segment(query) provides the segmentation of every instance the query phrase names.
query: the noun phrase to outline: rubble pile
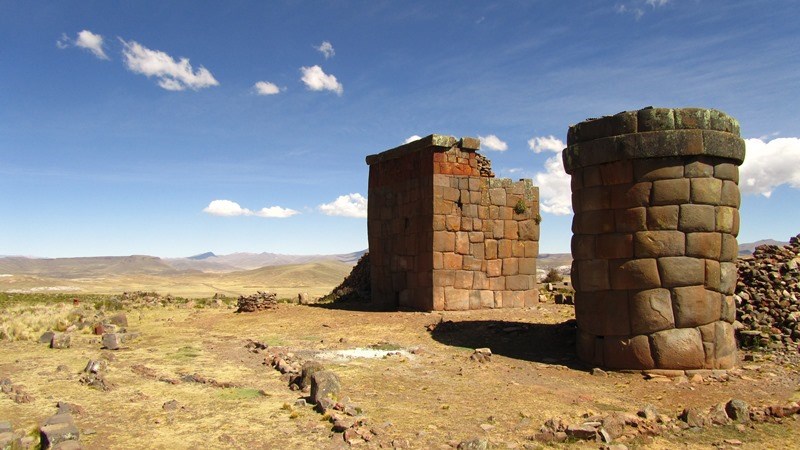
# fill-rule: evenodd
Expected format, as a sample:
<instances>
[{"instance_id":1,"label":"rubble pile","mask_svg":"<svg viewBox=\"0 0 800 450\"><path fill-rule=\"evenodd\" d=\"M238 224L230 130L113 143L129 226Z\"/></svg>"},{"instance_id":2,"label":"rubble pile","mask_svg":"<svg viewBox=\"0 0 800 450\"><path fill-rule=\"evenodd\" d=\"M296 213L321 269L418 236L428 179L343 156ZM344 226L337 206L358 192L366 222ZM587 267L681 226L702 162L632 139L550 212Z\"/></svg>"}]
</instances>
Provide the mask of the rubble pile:
<instances>
[{"instance_id":1,"label":"rubble pile","mask_svg":"<svg viewBox=\"0 0 800 450\"><path fill-rule=\"evenodd\" d=\"M742 325L737 335L742 346L775 349L797 349L800 337L800 235L791 238L788 245L781 247L774 245L763 245L756 248L752 258L740 259L737 264L739 277L735 295L737 306L737 319Z\"/></svg>"},{"instance_id":2,"label":"rubble pile","mask_svg":"<svg viewBox=\"0 0 800 450\"><path fill-rule=\"evenodd\" d=\"M249 296L239 296L237 303L237 313L246 312L253 312L277 308L277 294L273 293L257 291L257 293Z\"/></svg>"},{"instance_id":3,"label":"rubble pile","mask_svg":"<svg viewBox=\"0 0 800 450\"><path fill-rule=\"evenodd\" d=\"M369 253L365 253L353 268L350 274L330 293L321 300L323 301L369 301L371 297L370 276Z\"/></svg>"}]
</instances>

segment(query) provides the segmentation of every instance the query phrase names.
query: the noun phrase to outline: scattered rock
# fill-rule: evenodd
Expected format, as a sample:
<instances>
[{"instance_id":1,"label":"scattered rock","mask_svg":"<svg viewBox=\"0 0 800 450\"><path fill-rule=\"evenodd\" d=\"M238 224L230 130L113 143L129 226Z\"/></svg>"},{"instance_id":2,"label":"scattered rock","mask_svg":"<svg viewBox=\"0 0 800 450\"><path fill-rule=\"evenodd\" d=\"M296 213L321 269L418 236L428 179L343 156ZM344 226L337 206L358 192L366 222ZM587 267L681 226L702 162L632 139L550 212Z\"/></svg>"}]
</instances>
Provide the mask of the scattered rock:
<instances>
[{"instance_id":1,"label":"scattered rock","mask_svg":"<svg viewBox=\"0 0 800 450\"><path fill-rule=\"evenodd\" d=\"M39 341L41 343L51 343L52 340L56 333L53 331L46 331L40 336Z\"/></svg>"},{"instance_id":2,"label":"scattered rock","mask_svg":"<svg viewBox=\"0 0 800 450\"><path fill-rule=\"evenodd\" d=\"M118 350L121 346L122 340L119 334L115 333L107 333L103 335L102 340L103 347L109 350Z\"/></svg>"},{"instance_id":3,"label":"scattered rock","mask_svg":"<svg viewBox=\"0 0 800 450\"><path fill-rule=\"evenodd\" d=\"M457 446L457 450L487 450L491 448L488 439L476 437L469 440L461 441Z\"/></svg>"},{"instance_id":4,"label":"scattered rock","mask_svg":"<svg viewBox=\"0 0 800 450\"><path fill-rule=\"evenodd\" d=\"M85 409L80 405L72 403L67 402L59 401L56 406L57 406L58 410L57 414L65 414L76 415L80 416L85 414Z\"/></svg>"},{"instance_id":5,"label":"scattered rock","mask_svg":"<svg viewBox=\"0 0 800 450\"><path fill-rule=\"evenodd\" d=\"M108 318L107 321L112 324L115 325L122 327L126 327L128 326L128 322L126 314L122 313L118 313Z\"/></svg>"},{"instance_id":6,"label":"scattered rock","mask_svg":"<svg viewBox=\"0 0 800 450\"><path fill-rule=\"evenodd\" d=\"M593 426L589 425L571 425L567 427L566 432L567 436L575 439L588 440L593 440L597 438L597 428Z\"/></svg>"},{"instance_id":7,"label":"scattered rock","mask_svg":"<svg viewBox=\"0 0 800 450\"><path fill-rule=\"evenodd\" d=\"M309 297L308 293L303 292L298 294L298 303L302 305L307 305L317 303L310 297Z\"/></svg>"},{"instance_id":8,"label":"scattered rock","mask_svg":"<svg viewBox=\"0 0 800 450\"><path fill-rule=\"evenodd\" d=\"M313 374L324 369L323 365L316 361L308 361L302 364L301 375L297 384L301 389L310 388L311 384L311 379Z\"/></svg>"},{"instance_id":9,"label":"scattered rock","mask_svg":"<svg viewBox=\"0 0 800 450\"><path fill-rule=\"evenodd\" d=\"M731 399L725 406L725 411L728 417L732 420L736 422L742 423L746 423L750 421L749 407L747 403L742 400L738 399Z\"/></svg>"},{"instance_id":10,"label":"scattered rock","mask_svg":"<svg viewBox=\"0 0 800 450\"><path fill-rule=\"evenodd\" d=\"M683 421L690 427L699 427L701 428L707 425L708 421L704 413L698 408L693 407L691 408L687 408L683 411L679 417L679 419Z\"/></svg>"},{"instance_id":11,"label":"scattered rock","mask_svg":"<svg viewBox=\"0 0 800 450\"><path fill-rule=\"evenodd\" d=\"M341 389L341 383L339 378L334 372L326 370L315 371L311 376L311 384L310 399L312 403L316 404L323 398L337 399Z\"/></svg>"},{"instance_id":12,"label":"scattered rock","mask_svg":"<svg viewBox=\"0 0 800 450\"><path fill-rule=\"evenodd\" d=\"M175 400L174 399L166 402L162 405L162 409L165 411L174 411L180 408L180 407L179 403Z\"/></svg>"},{"instance_id":13,"label":"scattered rock","mask_svg":"<svg viewBox=\"0 0 800 450\"><path fill-rule=\"evenodd\" d=\"M652 421L656 420L658 416L658 412L655 406L651 404L647 404L636 414L640 417L644 418L645 420Z\"/></svg>"},{"instance_id":14,"label":"scattered rock","mask_svg":"<svg viewBox=\"0 0 800 450\"><path fill-rule=\"evenodd\" d=\"M71 335L67 333L55 333L52 337L50 343L50 348L57 349L65 349L70 348L71 344Z\"/></svg>"},{"instance_id":15,"label":"scattered rock","mask_svg":"<svg viewBox=\"0 0 800 450\"><path fill-rule=\"evenodd\" d=\"M599 368L593 368L591 372L592 375L595 376L607 377L608 375L609 374L605 371Z\"/></svg>"},{"instance_id":16,"label":"scattered rock","mask_svg":"<svg viewBox=\"0 0 800 450\"><path fill-rule=\"evenodd\" d=\"M476 348L470 358L472 360L481 363L487 363L491 362L492 353L490 348Z\"/></svg>"},{"instance_id":17,"label":"scattered rock","mask_svg":"<svg viewBox=\"0 0 800 450\"><path fill-rule=\"evenodd\" d=\"M45 422L40 428L40 440L42 449L48 449L62 442L69 441L79 441L80 433L70 414L61 413L50 417Z\"/></svg>"}]
</instances>

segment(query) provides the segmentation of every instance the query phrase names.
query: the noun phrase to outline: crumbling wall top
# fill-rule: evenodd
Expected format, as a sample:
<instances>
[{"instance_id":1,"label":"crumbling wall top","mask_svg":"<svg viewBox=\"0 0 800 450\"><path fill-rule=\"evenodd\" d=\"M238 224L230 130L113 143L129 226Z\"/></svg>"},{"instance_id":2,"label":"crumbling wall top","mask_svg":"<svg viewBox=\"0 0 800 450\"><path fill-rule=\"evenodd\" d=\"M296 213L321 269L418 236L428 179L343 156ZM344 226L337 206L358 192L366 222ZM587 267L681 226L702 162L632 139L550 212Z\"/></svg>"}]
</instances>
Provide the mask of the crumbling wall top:
<instances>
[{"instance_id":1,"label":"crumbling wall top","mask_svg":"<svg viewBox=\"0 0 800 450\"><path fill-rule=\"evenodd\" d=\"M438 148L442 151L455 147L467 152L474 152L480 149L480 143L479 139L470 137L462 137L460 140L453 136L436 134L432 134L427 136L403 145L384 151L380 153L367 156L366 161L367 165L372 165L384 161L399 158L412 153L431 147Z\"/></svg>"}]
</instances>

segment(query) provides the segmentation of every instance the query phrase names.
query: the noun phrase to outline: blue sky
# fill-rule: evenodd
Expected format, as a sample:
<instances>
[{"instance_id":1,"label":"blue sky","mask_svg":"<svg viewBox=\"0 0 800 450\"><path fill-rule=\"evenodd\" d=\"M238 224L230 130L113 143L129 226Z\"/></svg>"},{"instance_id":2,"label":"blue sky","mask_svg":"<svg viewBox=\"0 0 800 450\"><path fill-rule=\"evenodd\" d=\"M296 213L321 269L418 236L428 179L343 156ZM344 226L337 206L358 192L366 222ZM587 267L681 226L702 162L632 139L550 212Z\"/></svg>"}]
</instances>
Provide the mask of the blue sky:
<instances>
[{"instance_id":1,"label":"blue sky","mask_svg":"<svg viewBox=\"0 0 800 450\"><path fill-rule=\"evenodd\" d=\"M363 157L402 144L409 136L434 133L481 137L498 176L534 178L543 190L542 252L568 252L570 236L569 188L556 160L568 126L585 119L651 105L671 107L698 106L721 109L737 118L748 141L740 243L766 238L786 239L800 231L800 138L800 33L797 29L797 1L626 0L622 1L282 2L0 2L0 240L0 254L49 257L142 254L172 257L207 252L345 253L367 247L364 215L368 170Z\"/></svg>"}]
</instances>

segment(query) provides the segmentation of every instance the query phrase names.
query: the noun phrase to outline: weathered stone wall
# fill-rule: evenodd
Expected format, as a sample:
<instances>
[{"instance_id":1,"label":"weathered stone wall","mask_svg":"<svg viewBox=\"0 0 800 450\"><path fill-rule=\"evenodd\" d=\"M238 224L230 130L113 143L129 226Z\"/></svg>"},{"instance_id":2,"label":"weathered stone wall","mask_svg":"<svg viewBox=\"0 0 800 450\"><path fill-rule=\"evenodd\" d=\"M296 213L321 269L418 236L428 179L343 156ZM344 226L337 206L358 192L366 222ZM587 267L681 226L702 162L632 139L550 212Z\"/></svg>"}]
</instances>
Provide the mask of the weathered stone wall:
<instances>
[{"instance_id":1,"label":"weathered stone wall","mask_svg":"<svg viewBox=\"0 0 800 450\"><path fill-rule=\"evenodd\" d=\"M536 258L538 254L539 224L538 189L528 180L494 179L488 160L477 153L479 141L472 138L457 139L447 136L434 135L367 158L370 167L368 223L371 269L372 300L388 307L406 307L423 310L461 310L502 307L521 307L538 301L536 285Z\"/></svg>"},{"instance_id":2,"label":"weathered stone wall","mask_svg":"<svg viewBox=\"0 0 800 450\"><path fill-rule=\"evenodd\" d=\"M740 196L738 186L738 167L744 159L744 142L739 136L738 122L718 110L648 108L579 123L569 129L568 146L563 153L565 169L571 174L574 208L572 251L579 357L592 364L619 369L672 369L731 368L735 362L736 346L732 324L735 319L734 291L737 278L736 262Z\"/></svg>"}]
</instances>

